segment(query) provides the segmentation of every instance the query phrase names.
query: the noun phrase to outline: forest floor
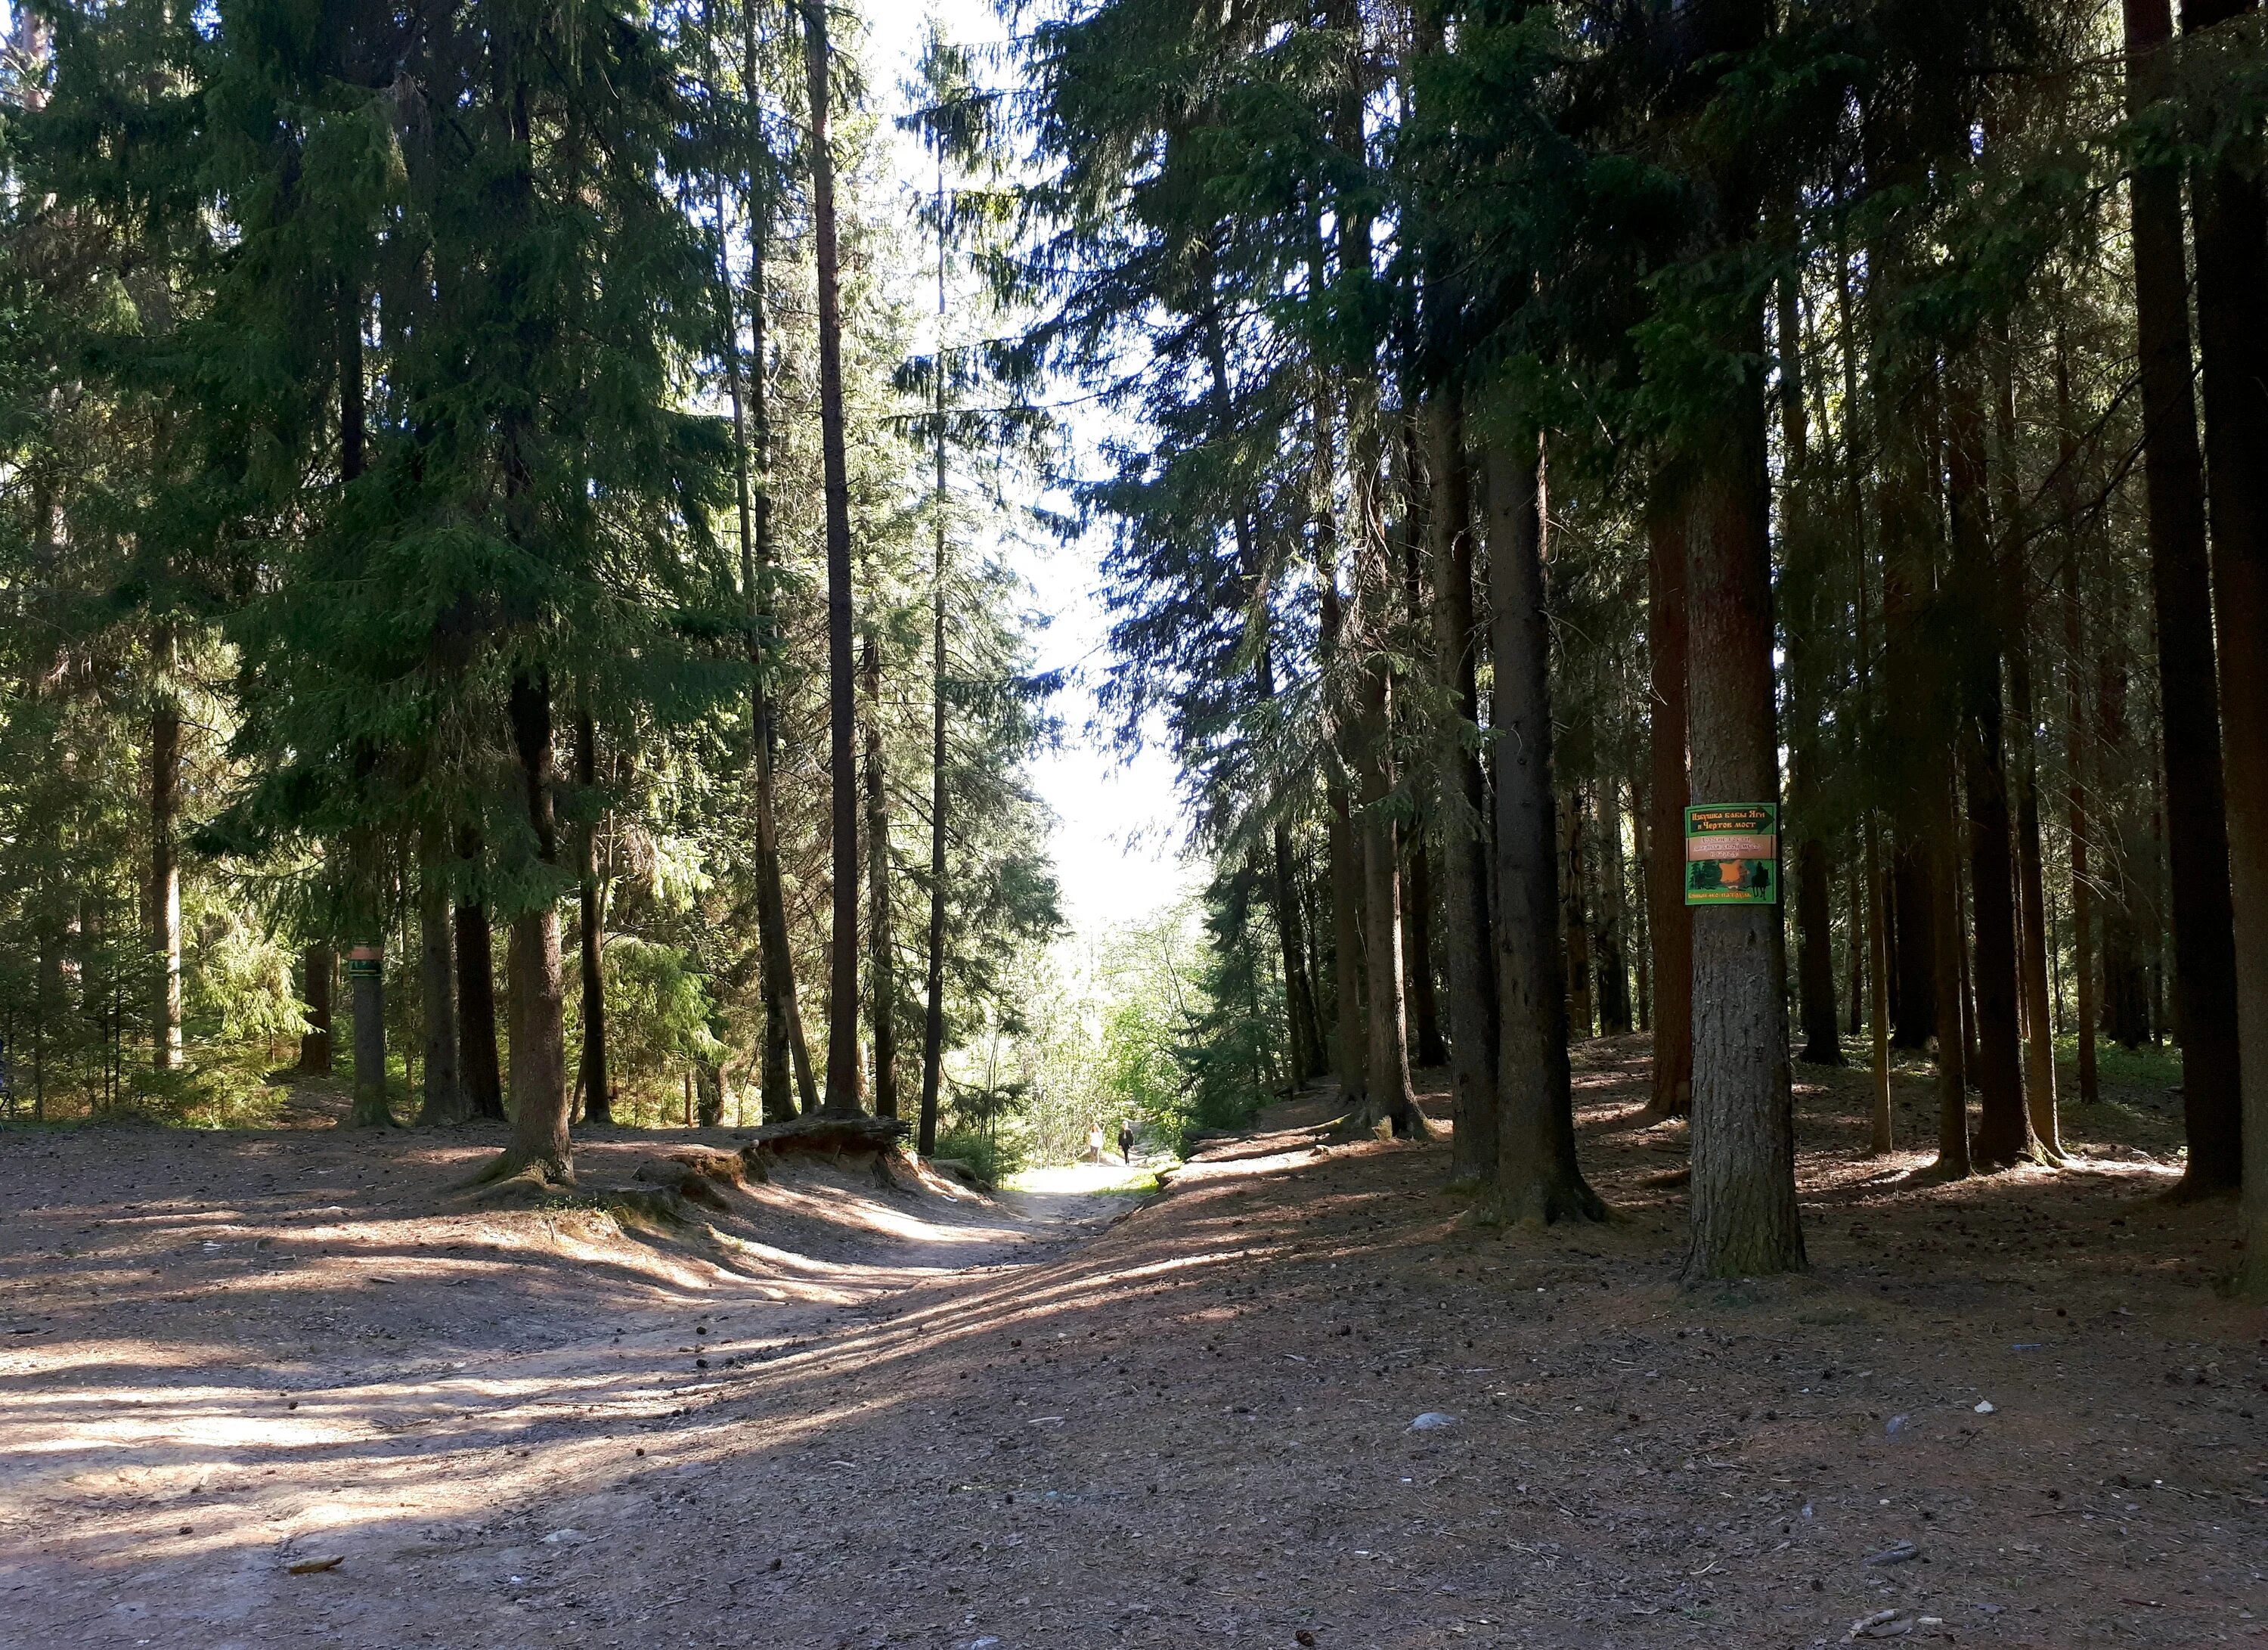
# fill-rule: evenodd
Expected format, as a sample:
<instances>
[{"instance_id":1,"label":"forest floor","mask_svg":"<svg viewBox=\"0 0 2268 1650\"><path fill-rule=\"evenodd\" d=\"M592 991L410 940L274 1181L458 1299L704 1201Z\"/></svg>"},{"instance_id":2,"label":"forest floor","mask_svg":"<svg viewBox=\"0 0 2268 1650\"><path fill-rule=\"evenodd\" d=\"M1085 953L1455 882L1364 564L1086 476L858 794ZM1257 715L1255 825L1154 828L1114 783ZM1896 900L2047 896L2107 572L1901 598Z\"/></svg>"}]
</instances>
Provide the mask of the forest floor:
<instances>
[{"instance_id":1,"label":"forest floor","mask_svg":"<svg viewBox=\"0 0 2268 1650\"><path fill-rule=\"evenodd\" d=\"M1800 1067L1800 1157L1812 1269L1790 1279L1684 1288L1680 1129L1643 1123L1644 1039L1585 1043L1576 1057L1585 1165L1617 1218L1549 1233L1476 1231L1443 1191L1444 1147L1322 1142L1322 1096L1276 1109L1250 1136L1213 1143L1152 1199L1073 1187L977 1198L811 1167L741 1190L690 1229L616 1219L599 1189L688 1144L733 1145L730 1131L610 1132L578 1146L587 1195L539 1210L477 1210L447 1188L491 1143L453 1131L352 1134L322 1126L237 1133L84 1128L0 1137L0 1646L255 1648L766 1646L789 1650L1055 1650L1058 1646L1821 1646L1866 1635L2023 1647L2268 1643L2268 1321L2213 1287L2229 1263L2229 1206L2167 1204L2179 1118L2161 1082L2066 1117L2075 1167L1931 1183L1922 1153L1866 1159L1861 1077ZM1925 1076L1901 1078L1901 1138L1932 1138Z\"/></svg>"}]
</instances>

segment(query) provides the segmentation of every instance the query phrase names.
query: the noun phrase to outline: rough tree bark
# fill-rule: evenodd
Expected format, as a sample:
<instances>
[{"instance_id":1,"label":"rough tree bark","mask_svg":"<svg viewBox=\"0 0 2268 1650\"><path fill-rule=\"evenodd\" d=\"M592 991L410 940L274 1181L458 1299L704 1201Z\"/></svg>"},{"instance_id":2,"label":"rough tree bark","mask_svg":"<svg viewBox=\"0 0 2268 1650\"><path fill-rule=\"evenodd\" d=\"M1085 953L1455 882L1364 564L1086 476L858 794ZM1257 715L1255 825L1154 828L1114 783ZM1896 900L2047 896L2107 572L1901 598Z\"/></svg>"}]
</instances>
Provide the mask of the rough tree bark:
<instances>
[{"instance_id":1,"label":"rough tree bark","mask_svg":"<svg viewBox=\"0 0 2268 1650\"><path fill-rule=\"evenodd\" d=\"M583 1044L579 1081L583 1092L585 1121L594 1125L612 1124L612 1089L608 1055L603 961L604 900L598 873L597 842L600 821L586 814L577 832L581 1005ZM596 737L589 705L585 703L578 705L575 733L576 777L586 812L593 806L596 786Z\"/></svg>"},{"instance_id":2,"label":"rough tree bark","mask_svg":"<svg viewBox=\"0 0 2268 1650\"><path fill-rule=\"evenodd\" d=\"M1493 1178L1497 1166L1496 1073L1498 1048L1497 988L1493 972L1484 778L1479 757L1472 508L1460 395L1451 388L1429 399L1423 416L1431 505L1427 513L1435 660L1449 715L1443 718L1437 802L1442 846L1442 949L1447 986L1447 1034L1453 1111L1451 1184L1475 1187Z\"/></svg>"},{"instance_id":3,"label":"rough tree bark","mask_svg":"<svg viewBox=\"0 0 2268 1650\"><path fill-rule=\"evenodd\" d=\"M1806 1257L1796 1197L1780 912L1774 905L1732 904L1695 910L1692 926L1693 1116L1692 1190L1693 1267L1703 1277L1752 1276L1802 1268ZM1712 429L1696 438L1685 512L1691 653L1688 691L1692 793L1697 804L1771 802L1778 799L1767 481L1762 385L1749 384L1729 401ZM1751 302L1737 343L1745 359L1761 356L1762 317Z\"/></svg>"},{"instance_id":4,"label":"rough tree bark","mask_svg":"<svg viewBox=\"0 0 2268 1650\"><path fill-rule=\"evenodd\" d=\"M356 970L350 962L355 1094L349 1123L357 1126L391 1125L394 1120L387 1099L382 976L375 969ZM342 288L337 316L337 375L340 402L340 473L342 485L351 485L364 471L365 420L361 294L357 289ZM361 864L350 868L349 875L365 874L364 868L378 858L373 852L354 856Z\"/></svg>"},{"instance_id":5,"label":"rough tree bark","mask_svg":"<svg viewBox=\"0 0 2268 1650\"><path fill-rule=\"evenodd\" d=\"M946 576L948 553L943 507L945 456L941 427L936 450L936 484L939 500L933 547L932 586L932 776L929 904L925 948L924 1029L917 1149L924 1157L935 1153L941 1101L947 866L947 622ZM1297 992L1287 975L1287 992Z\"/></svg>"},{"instance_id":6,"label":"rough tree bark","mask_svg":"<svg viewBox=\"0 0 2268 1650\"><path fill-rule=\"evenodd\" d=\"M1632 1020L1625 941L1625 866L1623 838L1624 814L1621 804L1621 780L1609 773L1597 780L1600 858L1600 895L1595 949L1600 1027L1603 1035L1622 1035L1630 1033Z\"/></svg>"},{"instance_id":7,"label":"rough tree bark","mask_svg":"<svg viewBox=\"0 0 2268 1650\"><path fill-rule=\"evenodd\" d=\"M1933 770L1928 791L1918 804L1928 814L1930 932L1933 947L1931 981L1936 1025L1935 1064L1940 1149L1933 1172L1948 1178L1964 1177L1971 1171L1967 1119L1967 1071L1962 985L1964 947L1960 911L1959 861L1954 778L1948 770Z\"/></svg>"},{"instance_id":8,"label":"rough tree bark","mask_svg":"<svg viewBox=\"0 0 2268 1650\"><path fill-rule=\"evenodd\" d=\"M2062 593L2066 636L2066 752L2068 853L2070 869L2078 1081L2081 1103L2094 1103L2100 1099L2096 1038L2098 1016L2095 972L2093 894L2090 846L2092 828L2088 797L2090 746L2083 684L2084 618L2077 587L2076 558L2066 558Z\"/></svg>"},{"instance_id":9,"label":"rough tree bark","mask_svg":"<svg viewBox=\"0 0 2268 1650\"><path fill-rule=\"evenodd\" d=\"M557 906L549 899L513 918L508 934L512 1134L506 1151L488 1173L490 1178L531 1170L550 1182L572 1183L563 1027L563 985ZM549 679L540 667L515 675L509 692L508 712L536 858L543 867L556 864L557 846L552 780L552 718Z\"/></svg>"},{"instance_id":10,"label":"rough tree bark","mask_svg":"<svg viewBox=\"0 0 2268 1650\"><path fill-rule=\"evenodd\" d=\"M463 900L456 905L454 914L459 1042L459 1076L464 1088L466 1109L474 1117L500 1121L505 1116L497 1041L491 931L486 905L476 900ZM469 829L460 833L460 859L476 864L482 853L478 836Z\"/></svg>"},{"instance_id":11,"label":"rough tree bark","mask_svg":"<svg viewBox=\"0 0 2268 1650\"><path fill-rule=\"evenodd\" d=\"M1828 843L1821 828L1818 682L1815 655L1821 628L1818 595L1822 549L1813 530L1809 508L1808 421L1801 371L1800 282L1790 270L1778 283L1775 302L1777 394L1787 474L1783 485L1783 590L1790 608L1785 630L1790 702L1791 837L1794 849L1799 1004L1805 1042L1797 1057L1806 1063L1837 1066L1843 1064L1836 1013Z\"/></svg>"},{"instance_id":12,"label":"rough tree bark","mask_svg":"<svg viewBox=\"0 0 2268 1650\"><path fill-rule=\"evenodd\" d=\"M181 904L179 854L177 843L182 725L180 708L171 681L174 649L173 628L160 624L151 642L157 703L150 719L151 875L148 899L151 949L158 961L152 1005L152 1062L156 1070L171 1070L180 1064L182 1051Z\"/></svg>"},{"instance_id":13,"label":"rough tree bark","mask_svg":"<svg viewBox=\"0 0 2268 1650\"><path fill-rule=\"evenodd\" d=\"M831 1116L864 1111L859 1040L858 777L856 757L852 568L842 365L842 328L834 163L828 133L830 63L826 0L802 0L817 313L825 537L829 703L832 906L829 951L828 1035L823 1109Z\"/></svg>"},{"instance_id":14,"label":"rough tree bark","mask_svg":"<svg viewBox=\"0 0 2268 1650\"><path fill-rule=\"evenodd\" d=\"M1889 1060L1890 1036L1889 967L1887 926L1887 882L1874 818L1870 812L1864 826L1866 924L1871 990L1869 1006L1870 1033L1870 1152L1878 1156L1896 1149Z\"/></svg>"},{"instance_id":15,"label":"rough tree bark","mask_svg":"<svg viewBox=\"0 0 2268 1650\"><path fill-rule=\"evenodd\" d=\"M1687 1116L1691 1102L1691 912L1684 902L1684 809L1689 804L1687 720L1689 651L1685 526L1681 481L1668 468L1656 475L1647 505L1647 625L1649 656L1650 756L1647 888L1652 1027L1654 1056L1649 1116L1662 1117Z\"/></svg>"},{"instance_id":16,"label":"rough tree bark","mask_svg":"<svg viewBox=\"0 0 2268 1650\"><path fill-rule=\"evenodd\" d=\"M2151 1020L2146 959L2146 864L2131 801L2137 763L2128 712L2130 653L2119 627L2106 627L2096 641L2096 727L2095 784L2096 843L2103 851L2099 868L2102 897L2098 908L2103 1028L2125 1050L2137 1050L2149 1038Z\"/></svg>"},{"instance_id":17,"label":"rough tree bark","mask_svg":"<svg viewBox=\"0 0 2268 1650\"><path fill-rule=\"evenodd\" d=\"M1330 705L1331 740L1336 760L1326 778L1327 840L1333 923L1332 970L1335 1025L1333 1064L1350 1116L1366 1107L1369 1069L1363 910L1365 890L1363 858L1344 776L1344 753L1351 740L1351 718L1341 703ZM1328 676L1343 679L1345 617L1337 582L1335 526L1329 512L1328 490L1318 484L1319 508L1313 526L1320 600L1319 651ZM1328 435L1318 434L1319 468L1328 476L1330 460L1322 451ZM1327 700L1344 698L1343 680L1327 687Z\"/></svg>"},{"instance_id":18,"label":"rough tree bark","mask_svg":"<svg viewBox=\"0 0 2268 1650\"><path fill-rule=\"evenodd\" d=\"M890 895L889 815L881 727L881 670L879 641L871 630L864 640L863 666L866 702L864 762L865 772L870 987L872 991L873 1095L875 1116L892 1119L898 1116L896 1007Z\"/></svg>"},{"instance_id":19,"label":"rough tree bark","mask_svg":"<svg viewBox=\"0 0 2268 1650\"><path fill-rule=\"evenodd\" d=\"M740 572L747 621L759 975L765 1020L759 1074L762 1115L768 1124L795 1116L799 1087L803 1111L815 1111L818 1102L800 1019L795 969L785 910L778 836L776 770L777 732L770 675L776 593L770 509L769 384L766 370L767 275L772 205L768 182L773 161L761 118L749 121L748 186L743 196L749 256L745 302L750 337L745 370L728 271L719 265L718 278L727 387L733 425ZM754 8L743 7L743 75L759 62Z\"/></svg>"},{"instance_id":20,"label":"rough tree bark","mask_svg":"<svg viewBox=\"0 0 2268 1650\"><path fill-rule=\"evenodd\" d=\"M2193 180L2192 205L2217 633L2232 641L2219 655L2233 919L2242 1107L2243 1284L2250 1293L2268 1293L2268 662L2259 641L2268 635L2268 321L2260 297L2268 288L2268 206L2259 184L2255 151L2224 158ZM2182 19L2185 34L2254 14L2247 0L2190 0Z\"/></svg>"},{"instance_id":21,"label":"rough tree bark","mask_svg":"<svg viewBox=\"0 0 2268 1650\"><path fill-rule=\"evenodd\" d=\"M1364 655L1358 663L1361 697L1355 734L1360 807L1357 821L1363 890L1366 1076L1364 1106L1349 1116L1358 1127L1385 1121L1397 1137L1421 1133L1410 1071L1401 898L1399 829L1392 807L1396 781L1392 755L1393 683L1384 660L1389 583L1381 541L1375 531L1365 529L1357 545L1358 598L1349 627ZM1368 507L1358 505L1358 520L1371 516Z\"/></svg>"},{"instance_id":22,"label":"rough tree bark","mask_svg":"<svg viewBox=\"0 0 2268 1650\"><path fill-rule=\"evenodd\" d=\"M1530 1224L1604 1217L1603 1204L1581 1175L1576 1153L1559 922L1547 608L1543 566L1542 477L1535 437L1484 444L1477 456L1488 538L1494 682L1490 734L1495 748L1495 860L1498 900L1493 954L1498 994L1498 1160L1494 1182L1478 1208L1484 1218Z\"/></svg>"},{"instance_id":23,"label":"rough tree bark","mask_svg":"<svg viewBox=\"0 0 2268 1650\"><path fill-rule=\"evenodd\" d=\"M1308 959L1308 934L1288 822L1279 816L1272 823L1270 836L1270 888L1281 950L1294 1086L1304 1085L1329 1070L1329 1061ZM1256 687L1263 703L1272 701L1276 692L1272 647L1263 636L1256 663ZM1264 611L1256 615L1255 622L1267 623Z\"/></svg>"},{"instance_id":24,"label":"rough tree bark","mask_svg":"<svg viewBox=\"0 0 2268 1650\"><path fill-rule=\"evenodd\" d=\"M1587 1040L1594 1032L1593 976L1584 873L1583 823L1585 812L1580 784L1570 784L1557 798L1557 835L1560 859L1557 880L1561 896L1561 926L1568 995L1569 1032L1573 1040Z\"/></svg>"},{"instance_id":25,"label":"rough tree bark","mask_svg":"<svg viewBox=\"0 0 2268 1650\"><path fill-rule=\"evenodd\" d=\"M1933 975L1935 942L1927 822L1920 818L1911 792L1900 792L1889 870L1893 1044L1913 1051L1926 1048L1937 1030Z\"/></svg>"},{"instance_id":26,"label":"rough tree bark","mask_svg":"<svg viewBox=\"0 0 2268 1650\"><path fill-rule=\"evenodd\" d=\"M303 1074L328 1074L333 1068L332 1015L335 953L328 944L306 947L302 958L303 996L307 1028L301 1037L297 1068Z\"/></svg>"},{"instance_id":27,"label":"rough tree bark","mask_svg":"<svg viewBox=\"0 0 2268 1650\"><path fill-rule=\"evenodd\" d=\"M1430 786L1421 781L1411 785L1413 810L1401 830L1403 851L1402 879L1405 998L1408 1008L1411 1064L1430 1067L1445 1066L1448 1058L1443 1028L1435 948L1438 911ZM1402 480L1398 534L1405 610L1395 622L1408 648L1430 625L1431 599L1427 587L1432 494L1425 471L1422 406L1410 406L1395 422Z\"/></svg>"},{"instance_id":28,"label":"rough tree bark","mask_svg":"<svg viewBox=\"0 0 2268 1650\"><path fill-rule=\"evenodd\" d=\"M925 952L924 1025L916 1149L924 1156L934 1154L941 1105L949 790L947 777L948 589L946 388L943 342L947 316L948 232L943 148L937 152L932 208L936 229L935 297L939 351L932 374L932 724L929 890Z\"/></svg>"},{"instance_id":29,"label":"rough tree bark","mask_svg":"<svg viewBox=\"0 0 2268 1650\"><path fill-rule=\"evenodd\" d=\"M424 1127L463 1122L467 1110L460 1069L460 1046L455 991L456 965L451 916L445 837L437 830L428 833L421 869L419 917L423 1038L424 1084L417 1122Z\"/></svg>"},{"instance_id":30,"label":"rough tree bark","mask_svg":"<svg viewBox=\"0 0 2268 1650\"><path fill-rule=\"evenodd\" d=\"M1406 891L1404 905L1405 986L1415 1064L1430 1066L1446 1064L1447 1051L1441 1027L1434 962L1433 916L1436 905L1432 856L1427 832L1422 821L1412 821L1406 834Z\"/></svg>"},{"instance_id":31,"label":"rough tree bark","mask_svg":"<svg viewBox=\"0 0 2268 1650\"><path fill-rule=\"evenodd\" d=\"M1963 369L1955 378L1948 401L1951 440L1948 472L1953 528L1954 583L1962 594L1968 631L1959 662L1962 725L1959 737L1965 777L1975 949L1972 968L1979 1065L1974 1075L1982 1100L1974 1156L1984 1166L1997 1167L2043 1155L2032 1134L2024 1101L2018 991L2017 924L2002 703L2003 636L2014 614L1991 544L1984 410L1973 369Z\"/></svg>"},{"instance_id":32,"label":"rough tree bark","mask_svg":"<svg viewBox=\"0 0 2268 1650\"><path fill-rule=\"evenodd\" d=\"M352 1022L353 1096L347 1127L390 1127L395 1123L387 1094L386 1045L381 947L373 944L356 946L348 963Z\"/></svg>"},{"instance_id":33,"label":"rough tree bark","mask_svg":"<svg viewBox=\"0 0 2268 1650\"><path fill-rule=\"evenodd\" d=\"M2237 1032L2235 954L2203 463L2196 418L2179 171L2169 166L2138 166L2129 182L2151 576L2156 624L2175 955L2188 1154L2181 1190L2191 1195L2235 1190L2242 1181L2242 1076ZM2161 95L2172 20L2169 0L2124 0L2129 112L2140 117Z\"/></svg>"},{"instance_id":34,"label":"rough tree bark","mask_svg":"<svg viewBox=\"0 0 2268 1650\"><path fill-rule=\"evenodd\" d=\"M2049 939L2045 908L2036 753L2037 713L2026 623L2020 615L2009 637L2010 709L2021 733L2013 778L2016 796L2015 841L2019 927L2019 981L2023 1015L2025 1104L2037 1145L2052 1160L2061 1160L2056 1073L2049 996ZM2003 572L2011 591L2021 591L2021 564Z\"/></svg>"}]
</instances>

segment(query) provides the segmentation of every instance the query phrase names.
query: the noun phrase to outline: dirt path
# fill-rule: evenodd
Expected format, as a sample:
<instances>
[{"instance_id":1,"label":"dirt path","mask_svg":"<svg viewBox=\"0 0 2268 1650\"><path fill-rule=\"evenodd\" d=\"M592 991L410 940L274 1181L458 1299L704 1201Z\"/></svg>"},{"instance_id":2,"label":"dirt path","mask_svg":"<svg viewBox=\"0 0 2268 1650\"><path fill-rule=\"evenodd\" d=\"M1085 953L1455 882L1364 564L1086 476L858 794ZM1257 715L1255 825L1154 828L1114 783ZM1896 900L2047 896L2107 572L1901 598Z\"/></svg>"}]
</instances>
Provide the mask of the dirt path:
<instances>
[{"instance_id":1,"label":"dirt path","mask_svg":"<svg viewBox=\"0 0 2268 1650\"><path fill-rule=\"evenodd\" d=\"M768 1190L772 1253L703 1273L688 1250L571 1234L493 1257L499 1217L400 1218L416 1241L349 1254L313 1204L287 1247L331 1270L293 1278L204 1244L284 1213L197 1202L241 1153L333 1152L366 1179L351 1225L381 1234L463 1147L332 1145L330 1135L125 1152L47 1137L32 1163L9 1141L0 1195L70 1185L81 1201L12 1222L0 1270L11 1328L33 1302L56 1315L9 1352L0 1644L231 1646L747 1646L1006 1650L1208 1645L1638 1646L1841 1644L1856 1621L1927 1641L2051 1647L2266 1642L2268 1322L2213 1293L2229 1217L2156 1200L2173 1173L2148 1147L2101 1138L2083 1168L1934 1186L1911 1177L1919 1158L1867 1163L1848 1093L1808 1091L1801 1111L1811 1274L1771 1284L1681 1289L1675 1136L1637 1126L1638 1050L1594 1044L1582 1073L1585 1160L1622 1218L1578 1232L1476 1234L1440 1190L1438 1149L1320 1146L1312 1109L1210 1151L1126 1219L1127 1198L947 1206L819 1182ZM184 1168L174 1213L100 1201L104 1155ZM334 1326L284 1378L261 1312ZM179 1263L151 1266L136 1231L160 1233ZM335 1556L337 1569L293 1577L288 1560ZM393 1336L342 1359L338 1336Z\"/></svg>"}]
</instances>

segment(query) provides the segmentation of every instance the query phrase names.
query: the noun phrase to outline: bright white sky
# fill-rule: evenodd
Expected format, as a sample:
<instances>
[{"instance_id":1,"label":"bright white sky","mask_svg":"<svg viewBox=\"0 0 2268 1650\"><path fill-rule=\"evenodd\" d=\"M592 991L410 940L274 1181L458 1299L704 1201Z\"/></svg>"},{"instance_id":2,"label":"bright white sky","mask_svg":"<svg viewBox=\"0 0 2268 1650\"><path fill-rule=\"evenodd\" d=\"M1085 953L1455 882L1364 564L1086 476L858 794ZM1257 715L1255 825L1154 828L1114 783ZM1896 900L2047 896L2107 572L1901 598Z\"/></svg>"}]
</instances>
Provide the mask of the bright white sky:
<instances>
[{"instance_id":1,"label":"bright white sky","mask_svg":"<svg viewBox=\"0 0 2268 1650\"><path fill-rule=\"evenodd\" d=\"M1199 881L1199 872L1181 855L1184 832L1169 759L1152 749L1123 762L1106 737L1087 728L1095 709L1094 689L1108 662L1107 619L1095 595L1100 539L1077 545L1012 549L1006 558L1021 571L1052 622L1038 639L1040 667L1070 672L1071 684L1056 706L1065 726L1062 747L1038 760L1034 775L1037 789L1057 817L1052 846L1069 918L1084 938L1094 939L1113 926L1149 915ZM1002 41L1005 30L984 0L866 0L865 74L869 92L887 118L903 108L902 85L909 77L932 17L939 18L952 39L971 45ZM897 136L898 173L909 188L926 191L930 173L917 146Z\"/></svg>"}]
</instances>

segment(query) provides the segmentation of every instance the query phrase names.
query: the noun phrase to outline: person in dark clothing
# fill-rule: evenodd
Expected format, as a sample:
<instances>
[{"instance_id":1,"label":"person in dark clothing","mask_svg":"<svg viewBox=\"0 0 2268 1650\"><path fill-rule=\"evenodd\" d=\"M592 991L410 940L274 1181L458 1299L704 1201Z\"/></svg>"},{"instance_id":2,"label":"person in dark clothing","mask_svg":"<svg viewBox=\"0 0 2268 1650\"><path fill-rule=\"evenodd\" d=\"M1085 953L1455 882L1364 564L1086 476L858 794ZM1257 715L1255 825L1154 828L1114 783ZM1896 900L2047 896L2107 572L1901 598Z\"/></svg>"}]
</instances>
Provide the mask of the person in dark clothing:
<instances>
[{"instance_id":1,"label":"person in dark clothing","mask_svg":"<svg viewBox=\"0 0 2268 1650\"><path fill-rule=\"evenodd\" d=\"M1117 1140L1123 1163L1130 1166L1130 1151L1134 1139L1134 1134L1130 1123L1122 1121L1118 1132Z\"/></svg>"}]
</instances>

